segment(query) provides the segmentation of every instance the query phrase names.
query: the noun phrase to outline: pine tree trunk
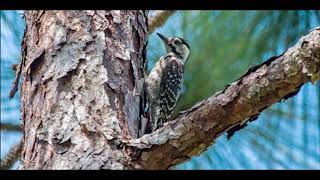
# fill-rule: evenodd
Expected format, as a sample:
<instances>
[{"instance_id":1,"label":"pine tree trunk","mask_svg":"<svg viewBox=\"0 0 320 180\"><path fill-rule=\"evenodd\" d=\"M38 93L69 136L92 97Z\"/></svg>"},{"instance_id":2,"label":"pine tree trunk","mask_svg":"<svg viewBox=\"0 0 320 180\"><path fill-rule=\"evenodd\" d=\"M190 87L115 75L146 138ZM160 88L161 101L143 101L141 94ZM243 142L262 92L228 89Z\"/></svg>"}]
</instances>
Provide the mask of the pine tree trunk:
<instances>
[{"instance_id":1,"label":"pine tree trunk","mask_svg":"<svg viewBox=\"0 0 320 180\"><path fill-rule=\"evenodd\" d=\"M121 145L121 141L138 137L141 115L143 84L144 79L143 75L145 62L145 47L147 35L147 12L141 11L26 11L26 29L22 45L21 80L21 97L22 127L24 131L24 143L22 151L22 169L130 169L130 160L129 151L124 151Z\"/></svg>"},{"instance_id":2,"label":"pine tree trunk","mask_svg":"<svg viewBox=\"0 0 320 180\"><path fill-rule=\"evenodd\" d=\"M219 92L196 104L188 110L181 112L179 116L154 132L140 137L144 124L143 112L144 106L144 71L146 62L145 51L147 32L147 12L141 11L28 11L25 16L27 26L22 45L22 57L20 65L16 68L16 77L10 97L16 92L19 77L21 73L21 105L22 127L24 134L21 160L23 169L166 169L202 153L222 134L227 132L229 137L245 126L248 121L255 120L263 110L275 103L294 96L305 83L310 82L314 83L320 79L320 27L315 28L285 52L249 69L245 74Z\"/></svg>"}]
</instances>

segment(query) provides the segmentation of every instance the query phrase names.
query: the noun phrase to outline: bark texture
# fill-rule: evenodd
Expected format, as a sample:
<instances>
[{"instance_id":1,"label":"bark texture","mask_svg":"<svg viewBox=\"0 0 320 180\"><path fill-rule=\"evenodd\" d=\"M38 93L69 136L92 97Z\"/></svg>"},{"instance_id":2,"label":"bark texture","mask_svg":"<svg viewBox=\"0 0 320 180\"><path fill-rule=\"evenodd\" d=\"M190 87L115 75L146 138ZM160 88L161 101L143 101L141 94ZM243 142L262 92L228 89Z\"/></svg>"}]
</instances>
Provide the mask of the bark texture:
<instances>
[{"instance_id":1,"label":"bark texture","mask_svg":"<svg viewBox=\"0 0 320 180\"><path fill-rule=\"evenodd\" d=\"M222 133L227 132L231 135L248 121L256 119L261 111L275 103L295 94L304 83L319 80L320 74L320 29L315 29L308 35L302 38L296 45L280 56L272 58L262 64L252 68L235 82L229 85L222 91L198 103L190 109L184 112L177 118L151 134L147 134L139 138L139 131L144 101L144 85L145 49L147 33L147 14L143 11L26 11L26 17L27 27L22 46L22 55L21 64L17 66L17 72L22 74L21 95L22 127L24 131L24 144L22 150L22 163L24 169L166 169L203 152Z\"/></svg>"},{"instance_id":2,"label":"bark texture","mask_svg":"<svg viewBox=\"0 0 320 180\"><path fill-rule=\"evenodd\" d=\"M140 107L142 102L143 82L143 71L145 60L145 49L147 30L147 14L143 11L26 11L26 32L23 40L22 51L21 71L22 75L21 97L22 124L24 132L24 144L22 152L23 168L28 169L126 169L128 159L120 146L120 142L125 139L137 138L140 120Z\"/></svg>"}]
</instances>

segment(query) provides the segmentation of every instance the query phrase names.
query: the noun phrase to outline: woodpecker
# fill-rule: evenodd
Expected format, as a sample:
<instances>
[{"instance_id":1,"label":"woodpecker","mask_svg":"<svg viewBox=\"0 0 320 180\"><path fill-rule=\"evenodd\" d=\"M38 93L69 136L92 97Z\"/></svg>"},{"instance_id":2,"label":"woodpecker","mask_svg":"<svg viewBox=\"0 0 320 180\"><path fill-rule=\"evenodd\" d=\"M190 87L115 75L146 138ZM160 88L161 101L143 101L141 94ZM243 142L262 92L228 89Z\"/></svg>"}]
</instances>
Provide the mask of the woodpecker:
<instances>
[{"instance_id":1,"label":"woodpecker","mask_svg":"<svg viewBox=\"0 0 320 180\"><path fill-rule=\"evenodd\" d=\"M164 123L168 121L171 115L179 97L181 92L183 81L184 66L189 57L190 53L190 48L186 41L182 38L178 37L172 37L168 38L158 32L157 34L163 42L165 46L166 51L166 55L162 56L156 63L146 80L146 84L148 96L149 108L151 127L152 132L161 127Z\"/></svg>"}]
</instances>

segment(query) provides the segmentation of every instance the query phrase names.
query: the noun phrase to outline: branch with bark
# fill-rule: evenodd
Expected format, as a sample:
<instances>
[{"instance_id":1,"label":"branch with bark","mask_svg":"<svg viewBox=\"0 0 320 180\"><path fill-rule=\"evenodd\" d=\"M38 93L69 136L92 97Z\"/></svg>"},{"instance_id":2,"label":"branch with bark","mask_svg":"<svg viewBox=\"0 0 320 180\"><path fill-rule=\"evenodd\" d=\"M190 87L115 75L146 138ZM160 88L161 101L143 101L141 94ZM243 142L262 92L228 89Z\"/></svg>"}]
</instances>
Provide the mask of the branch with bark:
<instances>
[{"instance_id":1,"label":"branch with bark","mask_svg":"<svg viewBox=\"0 0 320 180\"><path fill-rule=\"evenodd\" d=\"M14 131L21 131L21 127L18 125L13 124L9 123L2 123L0 124L1 130Z\"/></svg>"},{"instance_id":2,"label":"branch with bark","mask_svg":"<svg viewBox=\"0 0 320 180\"><path fill-rule=\"evenodd\" d=\"M24 142L22 150L22 168L27 169L166 169L199 154L212 144L216 138L227 131L230 138L233 133L242 128L247 122L256 119L261 111L275 103L294 95L304 83L317 81L320 76L320 28L315 29L282 55L270 59L259 65L252 68L235 82L229 85L222 91L198 103L188 110L181 113L179 117L165 125L153 133L137 138L144 107L144 69L146 62L147 12L142 11L26 11L26 30L22 45L22 57L20 65L16 68L21 75L21 97L22 127L24 134Z\"/></svg>"},{"instance_id":3,"label":"branch with bark","mask_svg":"<svg viewBox=\"0 0 320 180\"><path fill-rule=\"evenodd\" d=\"M249 121L255 120L263 110L275 103L288 98L296 94L302 85L310 81L313 83L320 79L320 26L309 34L301 38L298 43L279 56L273 57L261 64L251 68L241 77L236 81L227 86L224 90L198 103L188 110L181 113L180 116L152 134L145 135L139 139L130 140L127 145L139 151L136 162L142 169L165 169L182 162L188 160L192 157L200 154L204 151L223 133L228 132L230 137L236 131L242 128Z\"/></svg>"},{"instance_id":4,"label":"branch with bark","mask_svg":"<svg viewBox=\"0 0 320 180\"><path fill-rule=\"evenodd\" d=\"M153 33L155 29L162 26L166 21L175 11L163 10L160 10L156 11L154 15L148 20L148 33L151 34Z\"/></svg>"},{"instance_id":5,"label":"branch with bark","mask_svg":"<svg viewBox=\"0 0 320 180\"><path fill-rule=\"evenodd\" d=\"M11 168L18 159L19 159L21 150L22 148L22 143L20 140L19 142L11 147L9 151L1 160L0 166L0 170L5 170Z\"/></svg>"}]
</instances>

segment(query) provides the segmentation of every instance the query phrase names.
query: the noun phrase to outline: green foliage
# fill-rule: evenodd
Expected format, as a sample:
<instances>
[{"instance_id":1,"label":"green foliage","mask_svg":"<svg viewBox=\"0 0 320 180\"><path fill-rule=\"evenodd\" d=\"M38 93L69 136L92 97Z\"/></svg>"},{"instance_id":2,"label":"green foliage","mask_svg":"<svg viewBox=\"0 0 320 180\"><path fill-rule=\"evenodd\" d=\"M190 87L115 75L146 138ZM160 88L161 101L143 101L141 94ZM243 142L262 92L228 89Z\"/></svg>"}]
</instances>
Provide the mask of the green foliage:
<instances>
[{"instance_id":1,"label":"green foliage","mask_svg":"<svg viewBox=\"0 0 320 180\"><path fill-rule=\"evenodd\" d=\"M186 109L196 102L211 95L218 90L222 90L225 85L232 82L247 70L250 65L259 63L263 60L267 59L273 55L277 55L292 45L305 33L310 29L309 16L314 14L314 12L304 11L213 11L187 11L182 13L182 30L184 35L192 45L191 57L187 65L185 86L187 91L181 99L177 109Z\"/></svg>"},{"instance_id":2,"label":"green foliage","mask_svg":"<svg viewBox=\"0 0 320 180\"><path fill-rule=\"evenodd\" d=\"M297 42L300 37L308 33L310 29L320 25L319 11L177 11L168 21L165 26L157 30L168 36L180 36L186 39L191 47L191 54L185 70L184 92L178 102L175 114L179 111L187 109L197 102L210 96L216 92L222 90L224 86L232 82L240 76L252 65L258 64L274 55L278 55ZM245 146L236 141L248 141L247 147L251 146L253 152L259 156L263 154L269 154L260 158L261 162L267 162L263 165L268 168L275 168L274 163L284 168L295 168L286 164L293 159L288 150L284 152L288 160L284 162L275 158L270 158L275 151L280 152L283 145L296 148L303 151L316 159L320 157L320 153L305 148L312 143L315 148L320 148L314 141L319 141L319 137L312 140L317 134L309 135L310 126L315 126L315 132L320 129L317 119L320 110L316 108L320 98L314 92L312 100L306 98L310 92L307 84L299 95L285 103L277 104L265 111L258 121L258 128L251 125L243 130L231 140L233 147L229 147L219 150L219 148L224 147L229 143L224 140L219 140L216 145L198 158L194 158L193 160L178 167L188 169L209 168L229 168L236 167L249 168L253 166L247 162L251 157L245 158L244 154L240 157L234 159L230 162L226 162L229 157L235 155L226 153L229 149ZM164 53L164 49L159 49L162 45L157 37L151 34L148 56L150 70L153 63ZM305 134L292 134L302 140L301 146L292 140L282 141L285 136L283 127L292 128L291 122L284 119L295 121L303 120L303 123L296 127ZM310 86L312 92L316 91L316 86ZM302 116L297 109L303 109ZM307 167L307 164L301 163L301 167ZM314 107L312 116L310 106ZM320 169L320 163L318 159L317 163ZM241 165L236 166L238 160ZM281 141L278 139L283 136Z\"/></svg>"}]
</instances>

